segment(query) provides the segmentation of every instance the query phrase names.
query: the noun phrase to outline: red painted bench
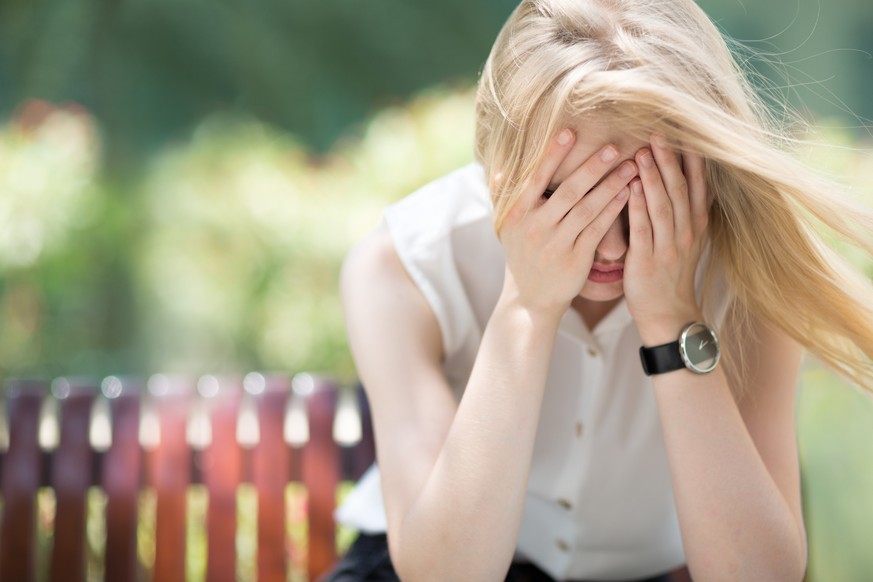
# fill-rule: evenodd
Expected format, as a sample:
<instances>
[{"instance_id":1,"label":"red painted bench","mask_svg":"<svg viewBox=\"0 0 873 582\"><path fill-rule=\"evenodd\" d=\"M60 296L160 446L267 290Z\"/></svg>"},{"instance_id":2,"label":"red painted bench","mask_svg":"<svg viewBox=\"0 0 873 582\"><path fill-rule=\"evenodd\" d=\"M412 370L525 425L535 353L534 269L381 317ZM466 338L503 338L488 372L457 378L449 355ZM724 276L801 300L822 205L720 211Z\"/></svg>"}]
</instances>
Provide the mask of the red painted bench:
<instances>
[{"instance_id":1,"label":"red painted bench","mask_svg":"<svg viewBox=\"0 0 873 582\"><path fill-rule=\"evenodd\" d=\"M36 580L36 495L39 487L54 488L56 507L49 571L50 579L77 582L85 580L86 498L89 487L100 486L106 495L104 579L115 581L137 580L138 494L151 487L157 496L153 579L163 582L185 581L186 492L191 484L202 483L208 492L206 580L236 580L237 486L249 482L257 490L257 580L267 581L287 579L288 551L285 492L288 482L300 482L306 487L308 524L307 568L310 581L327 571L337 558L333 513L339 481L357 479L375 457L368 410L363 392L341 392L335 383L323 377L250 374L244 378L216 377L191 378L154 376L146 384L135 379L108 378L100 382L61 378L53 382L16 380L6 382L8 447L0 456L3 510L0 526L0 580L27 582ZM334 421L342 393L357 399L361 422L360 439L352 446L341 446L334 438ZM39 438L41 411L46 399L54 399L58 409L56 448L44 451ZM93 445L95 402L111 412L102 421L108 448ZM308 421L308 439L305 421L295 425L290 410Z\"/></svg>"},{"instance_id":2,"label":"red painted bench","mask_svg":"<svg viewBox=\"0 0 873 582\"><path fill-rule=\"evenodd\" d=\"M60 378L54 382L13 380L6 383L6 408L9 436L7 449L0 454L3 512L0 527L0 581L31 582L36 580L36 497L39 487L53 487L56 499L53 540L48 571L51 581L78 582L85 581L85 537L87 493L90 486L101 487L106 497L104 579L115 582L135 581L140 576L137 553L138 497L142 489L151 488L156 496L155 541L152 579L162 582L184 582L186 573L186 494L191 484L203 484L208 492L206 581L236 581L237 487L250 482L257 493L257 579L262 582L287 580L289 547L285 493L288 482L301 482L307 491L308 539L306 549L308 580L316 580L336 561L336 533L332 515L340 480L356 480L373 461L374 448L369 410L362 390L343 392L328 378L302 374L294 376L251 374L243 378L205 376L199 379L154 375L147 384L137 380L111 377L99 382ZM360 413L359 437L343 446L334 437L334 424L347 408L350 397ZM41 411L46 401L57 406L56 442L50 447L40 446ZM104 437L95 438L95 403L110 408L103 420ZM686 569L672 574L671 582L690 582ZM337 406L342 393L346 407Z\"/></svg>"}]
</instances>

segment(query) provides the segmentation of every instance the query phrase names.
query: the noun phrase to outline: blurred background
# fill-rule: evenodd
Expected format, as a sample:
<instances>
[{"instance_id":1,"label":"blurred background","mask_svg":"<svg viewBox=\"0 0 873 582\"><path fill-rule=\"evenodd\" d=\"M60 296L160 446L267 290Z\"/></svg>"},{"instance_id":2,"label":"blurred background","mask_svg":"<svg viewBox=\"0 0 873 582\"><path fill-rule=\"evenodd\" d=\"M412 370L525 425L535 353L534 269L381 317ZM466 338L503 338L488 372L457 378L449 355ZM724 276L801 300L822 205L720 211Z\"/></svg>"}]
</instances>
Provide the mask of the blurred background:
<instances>
[{"instance_id":1,"label":"blurred background","mask_svg":"<svg viewBox=\"0 0 873 582\"><path fill-rule=\"evenodd\" d=\"M325 371L351 382L355 374L345 339L337 291L338 270L346 250L378 222L381 207L472 159L473 87L494 37L516 2L512 0L374 1L212 1L0 0L0 380L14 376L145 374L154 372ZM873 206L873 141L873 11L866 0L777 0L748 6L738 0L703 0L699 2L723 30L759 53L748 61L775 102L789 101L812 125L807 161L850 186ZM873 403L809 360L800 394L798 417L810 551L810 581L869 580L873 569ZM846 255L873 277L870 260L847 248Z\"/></svg>"}]
</instances>

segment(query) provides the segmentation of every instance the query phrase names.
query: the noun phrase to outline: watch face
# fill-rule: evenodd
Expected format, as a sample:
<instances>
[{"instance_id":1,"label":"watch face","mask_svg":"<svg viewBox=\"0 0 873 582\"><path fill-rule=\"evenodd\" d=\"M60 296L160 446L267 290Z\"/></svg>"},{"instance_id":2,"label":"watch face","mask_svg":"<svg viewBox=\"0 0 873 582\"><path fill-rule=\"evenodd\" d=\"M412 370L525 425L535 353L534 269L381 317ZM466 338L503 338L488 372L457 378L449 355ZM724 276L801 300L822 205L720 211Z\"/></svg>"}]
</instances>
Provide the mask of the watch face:
<instances>
[{"instance_id":1,"label":"watch face","mask_svg":"<svg viewBox=\"0 0 873 582\"><path fill-rule=\"evenodd\" d=\"M693 323L685 330L680 340L680 354L687 367L695 373L706 373L715 369L720 356L718 341L714 332L703 323Z\"/></svg>"}]
</instances>

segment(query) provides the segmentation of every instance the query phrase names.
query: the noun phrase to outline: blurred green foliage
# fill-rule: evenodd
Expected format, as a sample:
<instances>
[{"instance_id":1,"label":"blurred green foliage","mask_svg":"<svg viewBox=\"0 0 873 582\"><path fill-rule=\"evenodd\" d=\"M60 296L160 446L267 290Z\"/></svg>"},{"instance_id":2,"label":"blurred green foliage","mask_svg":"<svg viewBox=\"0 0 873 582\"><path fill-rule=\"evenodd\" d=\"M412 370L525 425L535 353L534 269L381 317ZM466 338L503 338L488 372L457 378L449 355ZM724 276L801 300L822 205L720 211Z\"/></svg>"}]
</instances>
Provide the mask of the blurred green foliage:
<instances>
[{"instance_id":1,"label":"blurred green foliage","mask_svg":"<svg viewBox=\"0 0 873 582\"><path fill-rule=\"evenodd\" d=\"M801 464L805 522L809 547L809 557L807 582L866 582L873 571L873 555L870 551L870 540L873 535L873 409L873 400L836 379L835 375L810 362L803 376L803 385L797 407L798 446Z\"/></svg>"},{"instance_id":2,"label":"blurred green foliage","mask_svg":"<svg viewBox=\"0 0 873 582\"><path fill-rule=\"evenodd\" d=\"M81 112L51 109L37 103L25 111L23 119L39 119L31 124L13 123L0 132L0 311L0 375L33 375L141 373L159 370L194 372L263 369L328 371L350 379L353 371L345 340L337 286L341 260L352 244L378 223L381 208L425 182L472 160L472 93L470 89L427 92L407 106L386 109L372 119L360 136L339 144L330 154L313 159L304 147L284 133L255 120L218 116L205 120L187 141L168 148L152 159L142 181L123 194L101 178L96 162L101 148L93 118Z\"/></svg>"}]
</instances>

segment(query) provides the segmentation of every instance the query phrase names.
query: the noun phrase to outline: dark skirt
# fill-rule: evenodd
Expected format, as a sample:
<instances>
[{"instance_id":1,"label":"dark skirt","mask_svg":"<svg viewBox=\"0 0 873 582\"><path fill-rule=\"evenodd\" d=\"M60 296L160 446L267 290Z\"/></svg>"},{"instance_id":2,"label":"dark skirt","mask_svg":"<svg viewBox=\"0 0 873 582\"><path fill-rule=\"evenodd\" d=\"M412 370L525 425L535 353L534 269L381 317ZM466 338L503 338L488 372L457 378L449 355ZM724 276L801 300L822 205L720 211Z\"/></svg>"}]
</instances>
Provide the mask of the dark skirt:
<instances>
[{"instance_id":1,"label":"dark skirt","mask_svg":"<svg viewBox=\"0 0 873 582\"><path fill-rule=\"evenodd\" d=\"M321 578L319 582L400 582L390 559L386 534L374 535L360 534L333 571ZM513 563L504 582L556 582L551 577L533 564L523 563ZM641 582L671 582L669 573L638 581Z\"/></svg>"}]
</instances>

